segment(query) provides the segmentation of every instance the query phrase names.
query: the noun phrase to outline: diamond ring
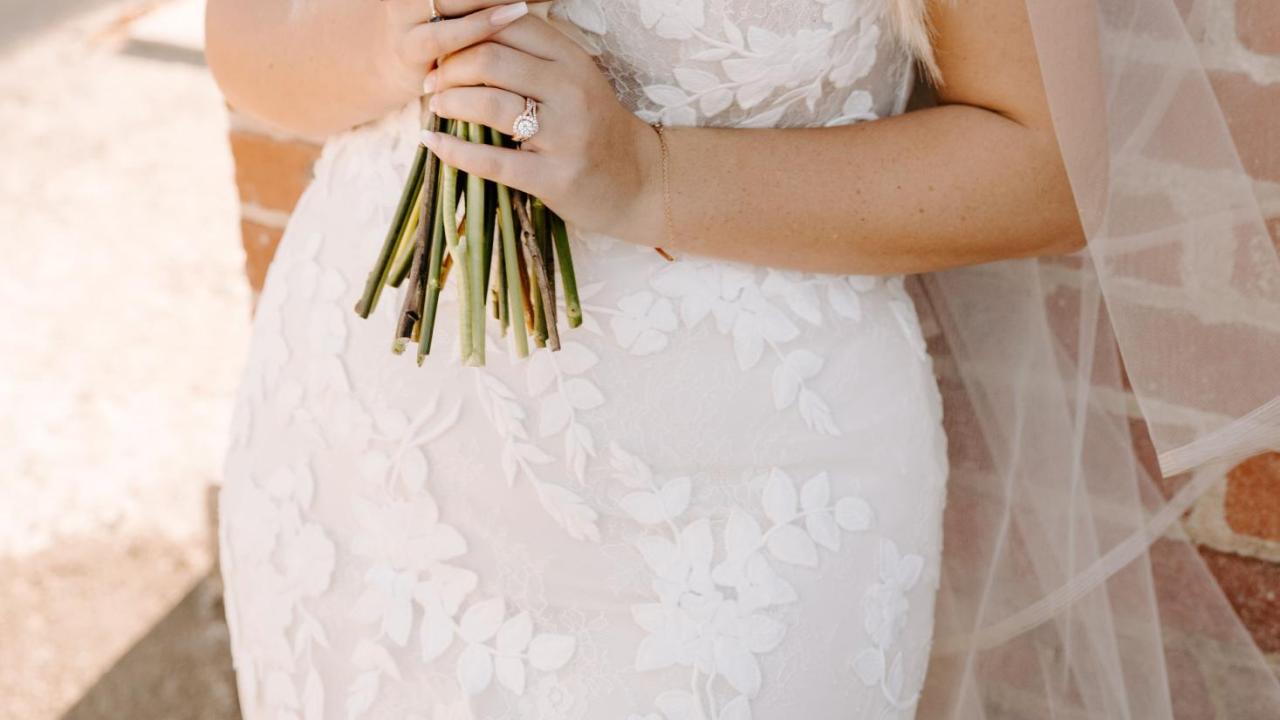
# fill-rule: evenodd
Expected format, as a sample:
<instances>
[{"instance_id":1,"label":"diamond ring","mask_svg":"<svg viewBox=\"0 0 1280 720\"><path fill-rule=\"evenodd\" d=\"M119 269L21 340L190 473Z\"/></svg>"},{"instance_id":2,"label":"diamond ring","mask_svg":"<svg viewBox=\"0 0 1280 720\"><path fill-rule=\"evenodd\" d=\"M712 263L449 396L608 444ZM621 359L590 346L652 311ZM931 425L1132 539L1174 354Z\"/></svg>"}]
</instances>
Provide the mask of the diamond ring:
<instances>
[{"instance_id":1,"label":"diamond ring","mask_svg":"<svg viewBox=\"0 0 1280 720\"><path fill-rule=\"evenodd\" d=\"M537 113L537 102L530 98L525 98L525 110L515 120L512 127L512 138L518 142L524 142L536 135L540 128Z\"/></svg>"}]
</instances>

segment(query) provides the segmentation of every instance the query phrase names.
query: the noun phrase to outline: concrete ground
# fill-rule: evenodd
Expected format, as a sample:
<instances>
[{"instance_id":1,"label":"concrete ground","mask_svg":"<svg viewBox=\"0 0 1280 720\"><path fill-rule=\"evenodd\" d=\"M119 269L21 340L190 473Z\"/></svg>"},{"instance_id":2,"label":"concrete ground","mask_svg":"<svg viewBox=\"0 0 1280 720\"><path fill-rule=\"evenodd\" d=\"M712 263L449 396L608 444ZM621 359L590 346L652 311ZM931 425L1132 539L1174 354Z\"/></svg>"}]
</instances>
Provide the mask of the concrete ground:
<instances>
[{"instance_id":1,"label":"concrete ground","mask_svg":"<svg viewBox=\"0 0 1280 720\"><path fill-rule=\"evenodd\" d=\"M237 718L216 581L209 578L213 554L207 519L207 489L219 471L230 405L247 341L250 307L243 273L224 106L197 52L129 41L132 20L160 3L122 0L15 0L0 5L0 669L0 720L199 718Z\"/></svg>"}]
</instances>

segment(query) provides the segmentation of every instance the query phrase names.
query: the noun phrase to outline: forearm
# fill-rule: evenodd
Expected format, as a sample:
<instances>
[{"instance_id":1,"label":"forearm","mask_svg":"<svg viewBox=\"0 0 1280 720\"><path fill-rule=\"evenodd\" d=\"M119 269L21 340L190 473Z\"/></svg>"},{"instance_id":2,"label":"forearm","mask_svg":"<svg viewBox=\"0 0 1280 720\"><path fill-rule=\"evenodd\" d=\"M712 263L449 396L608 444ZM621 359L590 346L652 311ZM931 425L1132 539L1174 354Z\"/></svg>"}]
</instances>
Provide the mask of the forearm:
<instances>
[{"instance_id":1,"label":"forearm","mask_svg":"<svg viewBox=\"0 0 1280 720\"><path fill-rule=\"evenodd\" d=\"M1079 247L1082 237L1070 189L1052 133L1034 130L993 112L965 105L948 105L881 120L834 128L742 130L696 128L668 130L672 237L667 237L659 166L648 169L645 196L625 235L634 242L661 245L675 254L684 251L765 265L812 271L882 274L923 272L1002 259L1069 252Z\"/></svg>"},{"instance_id":2,"label":"forearm","mask_svg":"<svg viewBox=\"0 0 1280 720\"><path fill-rule=\"evenodd\" d=\"M319 3L300 0L210 0L207 12L207 52L209 65L230 103L238 109L265 122L308 137L322 138L378 117L412 99L420 90L408 75L386 62L377 50L384 45L388 30L380 3L369 0L328 0Z\"/></svg>"}]
</instances>

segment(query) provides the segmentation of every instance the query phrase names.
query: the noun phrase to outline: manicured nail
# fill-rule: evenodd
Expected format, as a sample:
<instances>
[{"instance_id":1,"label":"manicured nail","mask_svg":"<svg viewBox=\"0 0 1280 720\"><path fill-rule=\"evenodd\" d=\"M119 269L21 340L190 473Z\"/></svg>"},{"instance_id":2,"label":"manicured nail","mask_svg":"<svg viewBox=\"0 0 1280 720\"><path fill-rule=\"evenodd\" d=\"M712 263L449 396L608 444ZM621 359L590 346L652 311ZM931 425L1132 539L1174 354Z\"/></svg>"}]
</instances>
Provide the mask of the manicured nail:
<instances>
[{"instance_id":1,"label":"manicured nail","mask_svg":"<svg viewBox=\"0 0 1280 720\"><path fill-rule=\"evenodd\" d=\"M528 11L528 6L526 2L521 2L513 4L506 5L499 8L493 12L490 19L493 25L504 25L514 21L526 15Z\"/></svg>"},{"instance_id":2,"label":"manicured nail","mask_svg":"<svg viewBox=\"0 0 1280 720\"><path fill-rule=\"evenodd\" d=\"M423 94L430 94L434 92L437 84L437 76L436 71L433 70L426 75L423 84Z\"/></svg>"}]
</instances>

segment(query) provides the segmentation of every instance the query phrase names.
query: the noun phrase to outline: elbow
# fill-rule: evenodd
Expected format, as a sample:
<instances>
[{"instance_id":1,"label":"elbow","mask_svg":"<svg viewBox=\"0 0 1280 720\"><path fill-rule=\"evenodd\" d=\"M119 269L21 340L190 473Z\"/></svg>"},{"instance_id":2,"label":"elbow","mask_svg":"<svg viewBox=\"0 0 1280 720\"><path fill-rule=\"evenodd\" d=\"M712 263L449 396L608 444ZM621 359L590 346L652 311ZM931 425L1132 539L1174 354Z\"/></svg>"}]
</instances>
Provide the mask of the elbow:
<instances>
[{"instance_id":1,"label":"elbow","mask_svg":"<svg viewBox=\"0 0 1280 720\"><path fill-rule=\"evenodd\" d=\"M215 81L226 98L230 101L238 89L237 79L242 75L238 67L239 48L234 40L237 34L234 19L237 13L228 0L209 0L205 12L205 61Z\"/></svg>"},{"instance_id":2,"label":"elbow","mask_svg":"<svg viewBox=\"0 0 1280 720\"><path fill-rule=\"evenodd\" d=\"M316 123L304 113L298 112L288 93L280 92L281 78L277 59L269 54L271 48L280 48L285 38L264 36L274 24L264 10L253 7L257 0L208 0L206 8L205 39L205 60L211 74L229 106L235 111L277 130L299 138L318 142L345 128L329 127Z\"/></svg>"},{"instance_id":3,"label":"elbow","mask_svg":"<svg viewBox=\"0 0 1280 720\"><path fill-rule=\"evenodd\" d=\"M1087 239L1074 204L1070 201L1055 214L1053 218L1047 225L1044 241L1038 252L1040 256L1059 256L1072 255L1085 249L1087 245Z\"/></svg>"},{"instance_id":4,"label":"elbow","mask_svg":"<svg viewBox=\"0 0 1280 720\"><path fill-rule=\"evenodd\" d=\"M1036 144L1037 187L1039 188L1040 230L1037 234L1040 239L1037 245L1035 254L1041 256L1062 256L1076 253L1086 248L1086 237L1069 178L1056 137L1050 132L1041 136Z\"/></svg>"}]
</instances>

